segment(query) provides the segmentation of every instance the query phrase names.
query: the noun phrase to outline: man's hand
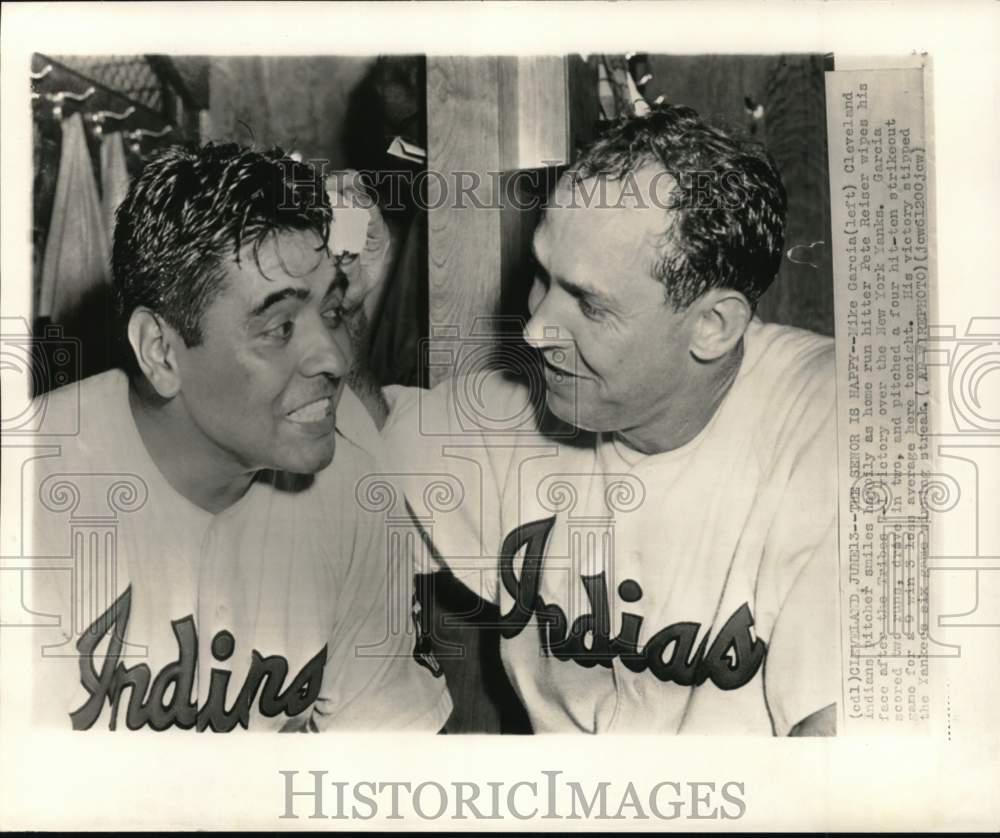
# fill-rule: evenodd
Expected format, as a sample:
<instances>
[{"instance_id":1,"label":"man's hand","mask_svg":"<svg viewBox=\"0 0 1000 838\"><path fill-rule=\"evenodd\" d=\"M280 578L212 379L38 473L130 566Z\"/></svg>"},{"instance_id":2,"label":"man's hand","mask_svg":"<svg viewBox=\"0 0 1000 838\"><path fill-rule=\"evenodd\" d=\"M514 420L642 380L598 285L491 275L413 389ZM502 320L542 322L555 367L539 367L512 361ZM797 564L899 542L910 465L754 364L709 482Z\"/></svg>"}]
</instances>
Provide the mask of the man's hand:
<instances>
[{"instance_id":1,"label":"man's hand","mask_svg":"<svg viewBox=\"0 0 1000 838\"><path fill-rule=\"evenodd\" d=\"M329 245L341 271L347 278L348 284L341 304L354 353L354 361L347 383L365 406L377 427L381 429L388 415L388 407L377 383L372 376L368 363L371 324L379 307L392 261L392 241L389 230L374 199L366 192L358 171L343 170L327 176L325 184L333 212ZM358 253L342 249L341 243L351 237L337 234L338 209L344 230L350 223L343 213L350 208L367 212L368 220L364 244L358 247Z\"/></svg>"},{"instance_id":2,"label":"man's hand","mask_svg":"<svg viewBox=\"0 0 1000 838\"><path fill-rule=\"evenodd\" d=\"M341 266L349 281L343 305L344 309L350 312L362 305L370 323L379 306L387 277L391 267L392 238L376 202L367 192L358 171L348 169L333 173L328 176L325 184L334 215L331 231L331 243L334 250L338 249L336 230L338 209L354 208L366 211L368 215L368 223L364 245L356 255L347 251L334 252L334 257L342 257Z\"/></svg>"}]
</instances>

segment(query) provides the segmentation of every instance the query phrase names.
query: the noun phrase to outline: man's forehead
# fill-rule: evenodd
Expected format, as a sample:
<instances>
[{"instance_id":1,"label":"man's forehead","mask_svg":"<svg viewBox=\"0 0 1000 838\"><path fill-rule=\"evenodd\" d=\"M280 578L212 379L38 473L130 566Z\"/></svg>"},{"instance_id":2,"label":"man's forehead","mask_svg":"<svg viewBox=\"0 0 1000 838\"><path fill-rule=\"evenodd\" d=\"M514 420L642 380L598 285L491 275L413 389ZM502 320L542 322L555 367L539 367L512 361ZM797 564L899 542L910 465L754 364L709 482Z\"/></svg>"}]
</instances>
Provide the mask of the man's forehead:
<instances>
[{"instance_id":1,"label":"man's forehead","mask_svg":"<svg viewBox=\"0 0 1000 838\"><path fill-rule=\"evenodd\" d=\"M229 286L239 290L240 295L253 297L272 291L275 284L308 288L325 277L328 282L335 272L335 264L329 251L322 247L320 236L310 231L282 231L268 234L258 242L248 242L241 247L238 261L234 253L223 261L223 269Z\"/></svg>"},{"instance_id":2,"label":"man's forehead","mask_svg":"<svg viewBox=\"0 0 1000 838\"><path fill-rule=\"evenodd\" d=\"M267 234L259 243L248 243L241 248L238 270L258 270L270 279L306 278L317 270L327 270L333 263L332 256L323 246L322 240L315 232L308 230L290 230ZM237 267L233 258L233 268Z\"/></svg>"},{"instance_id":3,"label":"man's forehead","mask_svg":"<svg viewBox=\"0 0 1000 838\"><path fill-rule=\"evenodd\" d=\"M552 203L560 207L629 210L655 210L666 211L674 202L679 187L674 177L659 165L648 163L630 171L622 173L597 174L584 177L572 171L565 173L558 181L552 197Z\"/></svg>"},{"instance_id":4,"label":"man's forehead","mask_svg":"<svg viewBox=\"0 0 1000 838\"><path fill-rule=\"evenodd\" d=\"M539 259L590 265L605 271L613 266L631 269L650 268L655 261L671 219L672 212L664 208L665 201L658 205L641 191L645 188L656 188L647 172L642 178L636 177L632 184L606 178L606 183L597 184L596 178L575 187L566 177L561 182L536 231L533 244Z\"/></svg>"},{"instance_id":5,"label":"man's forehead","mask_svg":"<svg viewBox=\"0 0 1000 838\"><path fill-rule=\"evenodd\" d=\"M321 238L311 231L282 231L266 235L257 246L251 242L241 247L238 264L234 253L222 262L224 274L217 298L211 307L227 320L234 317L240 323L268 309L279 299L322 299L328 292L337 274L335 263L327 250L320 247Z\"/></svg>"}]
</instances>

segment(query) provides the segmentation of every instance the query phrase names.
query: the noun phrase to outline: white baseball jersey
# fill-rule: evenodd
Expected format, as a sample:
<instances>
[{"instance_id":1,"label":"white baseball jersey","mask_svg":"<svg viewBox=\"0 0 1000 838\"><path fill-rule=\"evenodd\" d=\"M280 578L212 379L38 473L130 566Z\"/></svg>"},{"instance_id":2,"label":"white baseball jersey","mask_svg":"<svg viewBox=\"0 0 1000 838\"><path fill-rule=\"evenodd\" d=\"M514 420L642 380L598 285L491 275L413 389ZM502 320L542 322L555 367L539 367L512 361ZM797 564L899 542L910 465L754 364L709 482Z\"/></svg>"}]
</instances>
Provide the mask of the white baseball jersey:
<instances>
[{"instance_id":1,"label":"white baseball jersey","mask_svg":"<svg viewBox=\"0 0 1000 838\"><path fill-rule=\"evenodd\" d=\"M501 660L537 731L785 734L806 716L836 701L839 692L834 341L801 330L753 321L746 334L744 360L729 393L700 435L679 449L646 457L626 447L609 434L584 434L557 424L542 433L525 386L496 374L476 381L454 379L431 391L390 389L393 412L384 432L390 470L439 557L469 588L500 607ZM451 486L447 493L427 490L434 483Z\"/></svg>"},{"instance_id":2,"label":"white baseball jersey","mask_svg":"<svg viewBox=\"0 0 1000 838\"><path fill-rule=\"evenodd\" d=\"M51 438L59 453L36 461L33 554L40 570L32 574L31 607L54 624L35 632L44 649L35 668L34 701L41 720L74 728L231 730L236 729L375 729L440 730L452 707L444 684L413 658L415 635L411 620L412 570L388 568L382 515L359 506L354 489L359 479L372 471L379 435L359 400L346 389L338 407L334 463L308 479L262 471L241 500L216 516L190 503L169 485L149 456L131 416L126 375L116 369L50 394L44 403L47 427L64 427L59 415L78 410L81 427L77 436Z\"/></svg>"}]
</instances>

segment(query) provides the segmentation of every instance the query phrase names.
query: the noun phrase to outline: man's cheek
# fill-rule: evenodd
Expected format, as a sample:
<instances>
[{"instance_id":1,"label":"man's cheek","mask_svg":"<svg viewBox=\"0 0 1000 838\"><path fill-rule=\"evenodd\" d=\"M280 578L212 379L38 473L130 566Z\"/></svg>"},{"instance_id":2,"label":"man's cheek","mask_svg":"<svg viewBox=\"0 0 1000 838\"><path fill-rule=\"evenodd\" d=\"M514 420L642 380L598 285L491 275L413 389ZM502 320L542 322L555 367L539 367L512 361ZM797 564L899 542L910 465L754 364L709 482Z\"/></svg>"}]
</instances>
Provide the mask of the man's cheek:
<instances>
[{"instance_id":1,"label":"man's cheek","mask_svg":"<svg viewBox=\"0 0 1000 838\"><path fill-rule=\"evenodd\" d=\"M529 314L533 317L537 310L544 296L544 288L538 280L534 280L530 289L527 302Z\"/></svg>"},{"instance_id":2,"label":"man's cheek","mask_svg":"<svg viewBox=\"0 0 1000 838\"><path fill-rule=\"evenodd\" d=\"M348 369L353 369L360 355L361 348L370 336L372 327L362 309L355 316L350 325L344 324L334 331L333 337L338 349L343 356Z\"/></svg>"}]
</instances>

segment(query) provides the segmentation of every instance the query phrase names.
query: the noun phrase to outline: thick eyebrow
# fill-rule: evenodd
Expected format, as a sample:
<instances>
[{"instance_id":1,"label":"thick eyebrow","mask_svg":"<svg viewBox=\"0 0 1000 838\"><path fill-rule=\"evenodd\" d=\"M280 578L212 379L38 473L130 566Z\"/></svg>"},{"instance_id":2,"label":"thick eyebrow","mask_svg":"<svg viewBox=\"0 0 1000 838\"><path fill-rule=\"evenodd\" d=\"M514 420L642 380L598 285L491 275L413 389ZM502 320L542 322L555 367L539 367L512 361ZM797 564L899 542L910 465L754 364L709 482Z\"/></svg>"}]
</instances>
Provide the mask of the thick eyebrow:
<instances>
[{"instance_id":1,"label":"thick eyebrow","mask_svg":"<svg viewBox=\"0 0 1000 838\"><path fill-rule=\"evenodd\" d=\"M294 299L306 302L311 296L311 291L306 288L292 288L288 287L268 294L263 301L253 308L249 315L248 320L252 320L265 314L270 308L287 299ZM326 300L342 287L346 288L348 281L346 275L338 271L338 275L332 280L322 299Z\"/></svg>"},{"instance_id":2,"label":"thick eyebrow","mask_svg":"<svg viewBox=\"0 0 1000 838\"><path fill-rule=\"evenodd\" d=\"M536 270L547 278L553 280L575 298L584 299L601 307L611 310L616 310L615 302L601 291L572 281L560 276L552 276L548 270L543 266L538 258L533 241L530 250L531 261Z\"/></svg>"},{"instance_id":3,"label":"thick eyebrow","mask_svg":"<svg viewBox=\"0 0 1000 838\"><path fill-rule=\"evenodd\" d=\"M253 308L249 314L248 319L253 319L261 316L270 308L286 299L292 298L305 301L310 295L310 290L303 288L285 288L278 291L273 292L267 295L262 302Z\"/></svg>"}]
</instances>

